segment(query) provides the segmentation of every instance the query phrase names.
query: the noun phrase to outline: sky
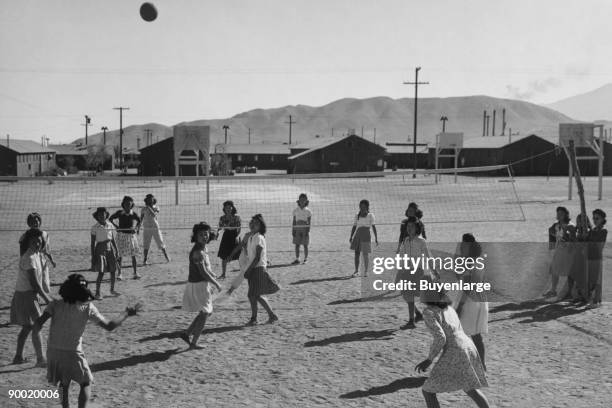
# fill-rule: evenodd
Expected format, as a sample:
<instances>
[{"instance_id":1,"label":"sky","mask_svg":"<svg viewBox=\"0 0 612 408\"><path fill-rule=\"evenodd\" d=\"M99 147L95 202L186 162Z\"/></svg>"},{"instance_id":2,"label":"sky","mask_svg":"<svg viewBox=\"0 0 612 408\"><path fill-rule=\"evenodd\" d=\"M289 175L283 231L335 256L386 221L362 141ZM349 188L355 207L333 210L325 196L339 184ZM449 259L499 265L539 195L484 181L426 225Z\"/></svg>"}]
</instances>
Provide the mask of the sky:
<instances>
[{"instance_id":1,"label":"sky","mask_svg":"<svg viewBox=\"0 0 612 408\"><path fill-rule=\"evenodd\" d=\"M421 65L420 80L431 82L419 88L419 97L441 97L479 94L547 103L592 90L612 81L612 61L608 46L612 33L612 2L605 0L422 0L157 0L158 19L148 24L139 17L140 0L0 0L0 137L39 140L43 134L54 143L69 142L84 135L84 115L91 116L90 134L99 132L101 125L115 130L119 125L118 113L112 107L125 106L124 125L154 122L169 125L189 120L226 118L251 109L301 104L319 106L344 97L413 97L413 88L402 83L414 79L414 68Z\"/></svg>"}]
</instances>

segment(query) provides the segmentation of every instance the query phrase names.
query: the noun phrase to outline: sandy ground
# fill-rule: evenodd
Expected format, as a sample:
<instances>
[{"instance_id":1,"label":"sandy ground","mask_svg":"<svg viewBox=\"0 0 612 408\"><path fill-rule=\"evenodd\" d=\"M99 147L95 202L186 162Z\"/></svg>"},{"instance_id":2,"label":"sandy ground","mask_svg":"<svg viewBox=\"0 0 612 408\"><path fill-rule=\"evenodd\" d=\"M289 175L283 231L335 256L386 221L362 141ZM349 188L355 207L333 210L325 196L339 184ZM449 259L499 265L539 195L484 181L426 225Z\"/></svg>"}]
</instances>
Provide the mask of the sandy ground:
<instances>
[{"instance_id":1,"label":"sandy ground","mask_svg":"<svg viewBox=\"0 0 612 408\"><path fill-rule=\"evenodd\" d=\"M119 297L107 297L95 304L109 318L115 317L128 304L140 299L147 309L110 334L91 324L84 335L84 349L95 377L91 407L235 407L279 407L334 406L341 407L424 406L419 387L425 379L413 369L428 353L431 337L422 322L414 331L398 330L407 318L407 308L399 296L383 302L362 297L359 279L343 279L352 272L352 254L348 249L349 227L312 229L312 254L307 265L287 266L293 258L289 229L275 228L268 233L272 275L282 284L282 291L269 298L281 320L277 324L243 328L250 315L245 284L238 291L235 301L217 306L202 336L203 350L189 351L177 335L194 316L180 311L182 293L187 275L187 256L190 246L187 230L167 230L166 239L173 261L166 265L161 254L153 248L150 266L140 268L143 280L129 280L118 283ZM612 390L612 307L609 302L599 309L586 311L563 304L549 304L538 301L492 303L488 336L486 340L489 387L485 391L493 407L609 407ZM575 213L578 201L566 202L566 181L523 180L517 183L527 222L431 223L427 230L431 241L455 241L463 232L472 231L483 241L543 242L556 205L568 205ZM0 237L0 277L4 283L0 289L0 406L45 407L59 401L8 399L8 389L50 389L45 380L45 370L33 368L33 363L11 366L18 327L7 325L17 262L17 232L1 232ZM56 285L68 275L88 266L88 231L51 232L58 266L51 274ZM439 395L443 407L470 407L472 402L460 393ZM397 226L380 227L381 242L396 239ZM600 206L612 212L612 199L596 202L591 195L587 204ZM209 250L217 272L220 268L214 243ZM31 342L26 343L26 356L34 356ZM237 264L232 264L229 274L235 277ZM606 180L606 191L612 191L612 180ZM96 279L92 272L82 272L91 280ZM76 401L76 387L72 388L72 401ZM47 327L43 334L46 343Z\"/></svg>"}]
</instances>

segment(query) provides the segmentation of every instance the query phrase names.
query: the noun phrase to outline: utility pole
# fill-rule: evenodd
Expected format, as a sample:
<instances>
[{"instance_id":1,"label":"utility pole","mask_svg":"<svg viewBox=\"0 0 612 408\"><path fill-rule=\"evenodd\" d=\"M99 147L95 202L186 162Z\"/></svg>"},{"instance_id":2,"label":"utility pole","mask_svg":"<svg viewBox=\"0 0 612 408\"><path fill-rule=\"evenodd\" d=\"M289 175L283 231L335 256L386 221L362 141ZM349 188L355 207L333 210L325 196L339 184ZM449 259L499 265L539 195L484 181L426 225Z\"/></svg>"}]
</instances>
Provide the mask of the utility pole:
<instances>
[{"instance_id":1,"label":"utility pole","mask_svg":"<svg viewBox=\"0 0 612 408\"><path fill-rule=\"evenodd\" d=\"M251 128L248 128L248 144L251 144Z\"/></svg>"},{"instance_id":2,"label":"utility pole","mask_svg":"<svg viewBox=\"0 0 612 408\"><path fill-rule=\"evenodd\" d=\"M482 135L483 137L486 136L486 128L487 112L488 111L484 110L483 115L483 133Z\"/></svg>"},{"instance_id":3,"label":"utility pole","mask_svg":"<svg viewBox=\"0 0 612 408\"><path fill-rule=\"evenodd\" d=\"M292 115L289 115L289 121L284 123L289 124L289 145L293 144L292 143L292 125L297 123L292 119Z\"/></svg>"},{"instance_id":4,"label":"utility pole","mask_svg":"<svg viewBox=\"0 0 612 408\"><path fill-rule=\"evenodd\" d=\"M504 136L505 134L506 124L507 126L506 119L506 110L504 107L502 110L502 131L501 136Z\"/></svg>"},{"instance_id":5,"label":"utility pole","mask_svg":"<svg viewBox=\"0 0 612 408\"><path fill-rule=\"evenodd\" d=\"M496 115L496 111L494 108L493 112L492 123L492 136L495 136Z\"/></svg>"},{"instance_id":6,"label":"utility pole","mask_svg":"<svg viewBox=\"0 0 612 408\"><path fill-rule=\"evenodd\" d=\"M513 133L512 130L512 128L509 128L508 141L508 143L511 143L512 141L512 136L515 136L520 134L520 132Z\"/></svg>"},{"instance_id":7,"label":"utility pole","mask_svg":"<svg viewBox=\"0 0 612 408\"><path fill-rule=\"evenodd\" d=\"M445 127L446 123L448 120L448 118L446 116L442 116L440 119L441 122L442 120L442 133L445 133Z\"/></svg>"},{"instance_id":8,"label":"utility pole","mask_svg":"<svg viewBox=\"0 0 612 408\"><path fill-rule=\"evenodd\" d=\"M84 115L85 119L85 123L81 126L84 126L85 128L85 145L89 144L88 143L88 128L91 124L91 119L88 115Z\"/></svg>"},{"instance_id":9,"label":"utility pole","mask_svg":"<svg viewBox=\"0 0 612 408\"><path fill-rule=\"evenodd\" d=\"M417 164L417 119L418 111L417 107L418 99L418 85L425 85L430 83L428 82L419 82L418 77L419 72L422 67L415 67L415 82L404 82L404 84L409 85L414 85L415 94L414 99L414 115L413 138L413 170L417 171L416 170ZM413 178L416 178L416 173L413 173Z\"/></svg>"},{"instance_id":10,"label":"utility pole","mask_svg":"<svg viewBox=\"0 0 612 408\"><path fill-rule=\"evenodd\" d=\"M489 115L487 115L486 118L486 136L489 136L489 125L491 116Z\"/></svg>"},{"instance_id":11,"label":"utility pole","mask_svg":"<svg viewBox=\"0 0 612 408\"><path fill-rule=\"evenodd\" d=\"M129 107L115 107L114 110L119 110L120 116L120 164L122 171L123 169L124 164L123 149L123 125L122 121L123 113L124 110L129 110Z\"/></svg>"},{"instance_id":12,"label":"utility pole","mask_svg":"<svg viewBox=\"0 0 612 408\"><path fill-rule=\"evenodd\" d=\"M226 144L228 144L228 138L227 131L231 128L227 125L223 125L222 127L224 131L225 143Z\"/></svg>"},{"instance_id":13,"label":"utility pole","mask_svg":"<svg viewBox=\"0 0 612 408\"><path fill-rule=\"evenodd\" d=\"M106 133L108 129L108 127L104 126L100 128L103 132L103 144L106 145Z\"/></svg>"}]
</instances>

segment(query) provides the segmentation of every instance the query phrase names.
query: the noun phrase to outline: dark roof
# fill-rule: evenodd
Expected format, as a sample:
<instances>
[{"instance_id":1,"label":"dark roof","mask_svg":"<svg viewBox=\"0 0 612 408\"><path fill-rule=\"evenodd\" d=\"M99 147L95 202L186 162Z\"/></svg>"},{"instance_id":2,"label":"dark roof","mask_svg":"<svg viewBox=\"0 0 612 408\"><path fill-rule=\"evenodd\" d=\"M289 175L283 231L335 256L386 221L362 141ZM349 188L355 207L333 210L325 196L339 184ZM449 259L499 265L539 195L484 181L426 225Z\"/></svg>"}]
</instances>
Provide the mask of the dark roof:
<instances>
[{"instance_id":1,"label":"dark roof","mask_svg":"<svg viewBox=\"0 0 612 408\"><path fill-rule=\"evenodd\" d=\"M360 137L356 135L349 135L339 138L317 138L312 141L296 145L291 147L292 150L297 149L302 149L307 148L303 146L312 146L306 150L299 153L293 155L289 157L289 161L302 156L303 156L332 145L337 143L343 140L353 137L360 139L366 142L377 146L384 150L384 147L376 144L366 139ZM314 143L315 141L319 141L319 143Z\"/></svg>"},{"instance_id":2,"label":"dark roof","mask_svg":"<svg viewBox=\"0 0 612 408\"><path fill-rule=\"evenodd\" d=\"M277 143L257 143L255 144L218 144L213 147L212 152L216 153L235 154L266 154L285 155L289 155L289 145Z\"/></svg>"},{"instance_id":3,"label":"dark roof","mask_svg":"<svg viewBox=\"0 0 612 408\"><path fill-rule=\"evenodd\" d=\"M38 153L55 153L55 150L48 147L43 146L39 143L34 141L28 140L10 139L7 147L7 139L0 139L0 145L1 145L19 154Z\"/></svg>"}]
</instances>

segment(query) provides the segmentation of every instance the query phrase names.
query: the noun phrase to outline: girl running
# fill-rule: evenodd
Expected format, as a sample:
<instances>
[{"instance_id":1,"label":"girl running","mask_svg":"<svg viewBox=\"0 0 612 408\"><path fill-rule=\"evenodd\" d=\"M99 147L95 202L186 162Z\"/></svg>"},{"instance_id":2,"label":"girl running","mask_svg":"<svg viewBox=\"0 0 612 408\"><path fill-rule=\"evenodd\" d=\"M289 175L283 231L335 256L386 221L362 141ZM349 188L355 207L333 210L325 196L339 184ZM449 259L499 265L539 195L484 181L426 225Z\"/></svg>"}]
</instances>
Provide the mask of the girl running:
<instances>
[{"instance_id":1,"label":"girl running","mask_svg":"<svg viewBox=\"0 0 612 408\"><path fill-rule=\"evenodd\" d=\"M375 224L375 219L373 214L369 212L369 201L364 199L359 202L359 211L355 217L354 224L351 230L349 241L351 250L354 250L355 255L354 258L355 270L352 276L355 277L359 275L359 271L360 255L363 254L364 268L364 276L367 276L369 261L369 255L372 251L371 246L371 236L370 229L373 231L376 245L378 245L378 241L377 232Z\"/></svg>"},{"instance_id":2,"label":"girl running","mask_svg":"<svg viewBox=\"0 0 612 408\"><path fill-rule=\"evenodd\" d=\"M485 357L485 348L482 336L488 333L488 305L486 293L473 290L460 292L457 300L455 309L460 319L461 325L465 333L470 336L475 345L481 360L483 368L486 370ZM462 236L462 241L459 245L458 255L465 258L476 259L482 255L482 249L480 245L472 234L467 233ZM456 276L466 282L484 282L484 278L485 270L475 268Z\"/></svg>"},{"instance_id":3,"label":"girl running","mask_svg":"<svg viewBox=\"0 0 612 408\"><path fill-rule=\"evenodd\" d=\"M258 303L262 305L268 314L269 318L268 323L273 323L278 321L278 317L273 311L264 295L276 293L280 289L276 282L271 278L266 269L267 263L267 252L265 236L266 230L266 224L261 214L256 214L251 220L249 225L251 233L248 239L247 247L248 261L248 265L244 275L247 280L249 285L248 294L252 312L251 318L246 326L253 326L258 324Z\"/></svg>"},{"instance_id":4,"label":"girl running","mask_svg":"<svg viewBox=\"0 0 612 408\"><path fill-rule=\"evenodd\" d=\"M556 221L549 229L549 249L553 251L550 268L551 280L551 289L542 295L545 297L553 297L557 296L557 288L560 276L568 276L573 263L573 249L570 243L575 241L576 237L576 231L575 227L571 222L569 211L564 207L559 206L556 210Z\"/></svg>"},{"instance_id":5,"label":"girl running","mask_svg":"<svg viewBox=\"0 0 612 408\"><path fill-rule=\"evenodd\" d=\"M96 283L96 291L95 298L99 300L102 298L100 294L100 289L104 273L107 271L110 273L110 293L115 296L119 294L115 290L115 282L118 263L117 258L117 248L115 240L115 227L108 220L109 214L105 207L99 207L92 215L97 222L91 227L91 269L98 272Z\"/></svg>"},{"instance_id":6,"label":"girl running","mask_svg":"<svg viewBox=\"0 0 612 408\"><path fill-rule=\"evenodd\" d=\"M293 263L295 265L299 264L300 246L304 246L304 259L303 263L306 264L308 256L309 236L312 214L311 210L308 208L309 202L307 195L303 192L299 197L297 201L298 206L294 209L293 214L292 230L293 242L295 246L295 259Z\"/></svg>"},{"instance_id":7,"label":"girl running","mask_svg":"<svg viewBox=\"0 0 612 408\"><path fill-rule=\"evenodd\" d=\"M603 251L607 237L607 231L604 227L606 223L606 213L600 209L593 210L592 216L594 227L589 231L588 240L588 289L589 301L587 307L591 308L600 306L602 301L602 281L603 259Z\"/></svg>"},{"instance_id":8,"label":"girl running","mask_svg":"<svg viewBox=\"0 0 612 408\"><path fill-rule=\"evenodd\" d=\"M427 305L423 313L426 324L433 336L433 342L430 348L429 357L414 367L417 372L425 372L439 354L439 359L432 369L428 378L422 387L422 391L428 408L440 408L436 393L449 392L463 390L476 403L479 408L488 408L489 404L485 396L479 389L488 386L486 376L477 350L473 342L462 330L461 323L454 309L448 306L449 300L445 295L437 291L426 291L421 294L421 300Z\"/></svg>"},{"instance_id":9,"label":"girl running","mask_svg":"<svg viewBox=\"0 0 612 408\"><path fill-rule=\"evenodd\" d=\"M411 258L418 258L424 256L429 258L429 252L425 241L420 235L420 224L415 216L411 216L406 219L406 236L398 252ZM415 304L415 296L419 296L419 289L415 290L402 290L402 296L408 305L409 315L409 319L407 323L400 328L403 330L416 328L415 323L422 320L423 316ZM417 271L403 270L399 270L396 278L396 282L403 280L414 282L418 289L419 281L424 277L424 269L420 267Z\"/></svg>"},{"instance_id":10,"label":"girl running","mask_svg":"<svg viewBox=\"0 0 612 408\"><path fill-rule=\"evenodd\" d=\"M164 243L157 216L159 214L159 210L156 198L151 194L147 194L144 200L145 205L142 209L141 214L141 219L143 231L143 265L147 265L147 259L152 239L154 239L158 248L161 250L167 262L171 262Z\"/></svg>"},{"instance_id":11,"label":"girl running","mask_svg":"<svg viewBox=\"0 0 612 408\"><path fill-rule=\"evenodd\" d=\"M218 232L223 231L223 236L219 245L218 256L222 261L222 273L219 279L224 279L226 275L227 264L236 258L231 257L235 248L239 245L240 241L239 237L241 230L241 219L237 214L237 210L232 200L223 203L223 215L220 217L219 222Z\"/></svg>"},{"instance_id":12,"label":"girl running","mask_svg":"<svg viewBox=\"0 0 612 408\"><path fill-rule=\"evenodd\" d=\"M23 244L28 246L20 260L14 295L11 302L10 323L22 326L18 336L16 353L12 364L22 364L27 361L23 356L23 351L26 339L31 332L32 341L37 357L37 367L45 367L46 363L42 350L40 330L33 325L41 314L38 296L42 298L45 303L49 303L52 299L43 288L43 268L41 262L41 249L43 245L42 231L34 228L26 232L23 237Z\"/></svg>"},{"instance_id":13,"label":"girl running","mask_svg":"<svg viewBox=\"0 0 612 408\"><path fill-rule=\"evenodd\" d=\"M213 311L212 298L213 285L219 291L221 291L221 287L212 273L210 261L207 252L207 244L217 236L209 224L204 222L193 225L191 242L194 243L189 256L189 269L188 282L185 288L183 296L183 310L190 312L198 312L198 314L194 319L190 325L180 337L189 344L189 349L199 349L198 341L207 320Z\"/></svg>"},{"instance_id":14,"label":"girl running","mask_svg":"<svg viewBox=\"0 0 612 408\"><path fill-rule=\"evenodd\" d=\"M47 379L51 385L59 385L62 407L69 407L69 388L72 381L80 385L80 391L78 401L78 407L86 407L91 394L90 386L93 381L93 377L82 348L82 337L88 321L93 321L106 330L111 331L118 327L130 316L134 316L142 308L138 303L133 307L128 307L120 318L109 322L90 301L94 298L87 286L87 280L80 274L71 274L61 286L59 292L62 299L52 301L34 326L39 332L47 320L51 318L47 348Z\"/></svg>"},{"instance_id":15,"label":"girl running","mask_svg":"<svg viewBox=\"0 0 612 408\"><path fill-rule=\"evenodd\" d=\"M134 202L133 197L125 196L122 201L121 205L122 209L110 216L109 221L117 228L118 264L119 269L118 278L121 281L121 269L123 257L131 257L133 270L133 279L141 279L137 272L137 264L136 257L139 251L137 235L141 220L133 210L134 206ZM118 220L118 224L115 223L114 220Z\"/></svg>"},{"instance_id":16,"label":"girl running","mask_svg":"<svg viewBox=\"0 0 612 408\"><path fill-rule=\"evenodd\" d=\"M50 247L49 234L45 231L41 229L42 221L41 215L35 212L27 215L27 225L32 229L37 230L41 230L42 233L43 245L40 252L41 254L41 264L43 269L42 278L43 289L48 293L50 292L50 283L49 264L55 268L56 264L50 251ZM20 252L20 257L28 250L28 243L24 241L25 233L19 238Z\"/></svg>"}]
</instances>

